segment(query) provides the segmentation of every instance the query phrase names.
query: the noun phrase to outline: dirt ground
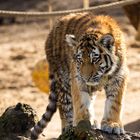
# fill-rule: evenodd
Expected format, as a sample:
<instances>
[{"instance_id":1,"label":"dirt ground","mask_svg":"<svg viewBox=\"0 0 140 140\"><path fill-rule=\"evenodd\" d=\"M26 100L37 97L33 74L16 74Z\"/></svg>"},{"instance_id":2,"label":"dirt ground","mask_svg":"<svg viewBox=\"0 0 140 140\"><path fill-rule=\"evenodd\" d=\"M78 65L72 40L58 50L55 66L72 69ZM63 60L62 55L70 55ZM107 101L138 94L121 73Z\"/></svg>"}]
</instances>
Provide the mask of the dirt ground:
<instances>
[{"instance_id":1,"label":"dirt ground","mask_svg":"<svg viewBox=\"0 0 140 140\"><path fill-rule=\"evenodd\" d=\"M44 49L44 45L49 29L47 23L47 19L42 22L26 22L26 21L22 24L17 23L12 25L6 25L0 26L0 116L8 106L14 105L20 102L29 104L36 110L39 118L45 110L46 106L48 102L48 95L41 92L36 87L32 81L31 72L35 64L41 59L45 57ZM140 87L140 42L136 42L134 38L136 32L134 28L130 25L128 20L124 15L119 17L115 17L118 21L124 33L126 41L126 45L128 46L127 54L128 56L128 66L130 70L129 79L127 90L124 101L125 105L124 107L123 120L124 124L128 124L128 123L136 121L140 119ZM57 137L60 133L61 124L58 111L54 116L47 129L43 132L48 138ZM103 112L105 98L104 94L99 93L98 97L97 97L95 105L96 115L98 122L101 120ZM127 130L131 130L140 131L140 121L133 126L126 127Z\"/></svg>"}]
</instances>

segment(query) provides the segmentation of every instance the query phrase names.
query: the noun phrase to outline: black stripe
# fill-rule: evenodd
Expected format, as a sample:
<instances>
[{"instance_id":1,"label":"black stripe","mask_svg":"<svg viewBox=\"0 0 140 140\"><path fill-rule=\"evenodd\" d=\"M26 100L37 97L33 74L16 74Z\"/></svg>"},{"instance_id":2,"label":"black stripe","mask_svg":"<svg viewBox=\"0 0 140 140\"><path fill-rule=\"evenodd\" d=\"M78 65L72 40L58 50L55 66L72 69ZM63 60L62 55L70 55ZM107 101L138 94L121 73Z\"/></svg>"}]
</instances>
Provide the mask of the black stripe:
<instances>
[{"instance_id":1,"label":"black stripe","mask_svg":"<svg viewBox=\"0 0 140 140\"><path fill-rule=\"evenodd\" d=\"M101 56L100 54L98 58L96 58L95 64L99 62L101 60ZM93 62L94 62L94 61L93 60Z\"/></svg>"},{"instance_id":2,"label":"black stripe","mask_svg":"<svg viewBox=\"0 0 140 140\"><path fill-rule=\"evenodd\" d=\"M52 59L53 57L53 48L55 47L53 43L54 41L52 40L54 40L53 36L53 32L52 30L48 36L45 46L46 57L47 59L50 64L53 63L54 60Z\"/></svg>"},{"instance_id":3,"label":"black stripe","mask_svg":"<svg viewBox=\"0 0 140 140\"><path fill-rule=\"evenodd\" d=\"M106 73L107 73L111 70L113 63L110 56L107 54L105 56L105 60L108 62L106 64L108 65L106 66L107 68L105 72ZM110 63L110 65L107 64Z\"/></svg>"},{"instance_id":4,"label":"black stripe","mask_svg":"<svg viewBox=\"0 0 140 140\"><path fill-rule=\"evenodd\" d=\"M105 74L109 72L111 70L111 66L110 68L106 69Z\"/></svg>"},{"instance_id":5,"label":"black stripe","mask_svg":"<svg viewBox=\"0 0 140 140\"><path fill-rule=\"evenodd\" d=\"M93 45L91 45L89 42L87 46L90 48L95 50L95 48L96 47L92 46L96 44L95 43L93 40Z\"/></svg>"},{"instance_id":6,"label":"black stripe","mask_svg":"<svg viewBox=\"0 0 140 140\"><path fill-rule=\"evenodd\" d=\"M95 33L97 36L98 38L99 36L97 34L103 35L103 33L99 31L95 31Z\"/></svg>"},{"instance_id":7,"label":"black stripe","mask_svg":"<svg viewBox=\"0 0 140 140\"><path fill-rule=\"evenodd\" d=\"M41 129L39 129L38 131L40 134L43 130L42 129L45 128L45 125L42 125L40 120L37 124L40 128L43 128Z\"/></svg>"},{"instance_id":8,"label":"black stripe","mask_svg":"<svg viewBox=\"0 0 140 140\"><path fill-rule=\"evenodd\" d=\"M57 95L56 97L55 93L51 93L49 97L49 100L55 102L57 102Z\"/></svg>"},{"instance_id":9,"label":"black stripe","mask_svg":"<svg viewBox=\"0 0 140 140\"><path fill-rule=\"evenodd\" d=\"M60 57L56 57L62 60L63 58L63 50L65 49L63 45L62 43L61 45L61 40L65 38L62 36L64 27L65 21L60 21L59 24L59 28L57 29L58 31L56 35L56 41L55 39L56 43L56 46L55 47L59 49L57 50L56 50L58 54L61 54Z\"/></svg>"},{"instance_id":10,"label":"black stripe","mask_svg":"<svg viewBox=\"0 0 140 140\"><path fill-rule=\"evenodd\" d=\"M50 46L52 50L51 52L50 52L52 56L55 56L56 42L56 34L57 28L55 26L52 31L52 36L50 38L52 42L52 46ZM52 59L51 57L50 59Z\"/></svg>"},{"instance_id":11,"label":"black stripe","mask_svg":"<svg viewBox=\"0 0 140 140\"><path fill-rule=\"evenodd\" d=\"M37 127L38 125L40 129L36 129L37 134L38 133L40 133L44 130L41 129L42 127L41 123L40 125L40 120L37 124Z\"/></svg>"},{"instance_id":12,"label":"black stripe","mask_svg":"<svg viewBox=\"0 0 140 140\"><path fill-rule=\"evenodd\" d=\"M83 19L88 15L85 16L78 15L74 18L77 18L79 16L79 18L78 19L73 19L71 20L72 24L72 28L73 27L71 31L69 31L73 34L75 31L77 26L78 26L82 19ZM67 27L70 28L71 28L71 26ZM75 22L74 24L72 23Z\"/></svg>"},{"instance_id":13,"label":"black stripe","mask_svg":"<svg viewBox=\"0 0 140 140\"><path fill-rule=\"evenodd\" d=\"M106 67L108 68L108 62L107 55L104 55L104 59L106 63Z\"/></svg>"},{"instance_id":14,"label":"black stripe","mask_svg":"<svg viewBox=\"0 0 140 140\"><path fill-rule=\"evenodd\" d=\"M110 64L112 67L113 63L110 55L107 55L110 60Z\"/></svg>"},{"instance_id":15,"label":"black stripe","mask_svg":"<svg viewBox=\"0 0 140 140\"><path fill-rule=\"evenodd\" d=\"M76 31L75 29L76 32L74 33L78 34L81 30L81 27L83 29L84 28L88 25L85 24L87 23L92 19L88 17L90 16L87 14L86 15L82 17L77 21L77 25L75 27ZM86 25L85 27L83 26ZM81 34L80 33L80 35L81 35Z\"/></svg>"},{"instance_id":16,"label":"black stripe","mask_svg":"<svg viewBox=\"0 0 140 140\"><path fill-rule=\"evenodd\" d=\"M56 103L51 102L54 104L51 106L49 105L51 104L48 105L46 111L47 109L47 111L52 113L56 111Z\"/></svg>"},{"instance_id":17,"label":"black stripe","mask_svg":"<svg viewBox=\"0 0 140 140\"><path fill-rule=\"evenodd\" d=\"M51 119L51 117L47 116L46 117L44 113L42 117L45 122L46 120L46 123L50 121Z\"/></svg>"},{"instance_id":18,"label":"black stripe","mask_svg":"<svg viewBox=\"0 0 140 140\"><path fill-rule=\"evenodd\" d=\"M50 87L50 89L53 93L55 91L56 87L56 82L52 80Z\"/></svg>"}]
</instances>

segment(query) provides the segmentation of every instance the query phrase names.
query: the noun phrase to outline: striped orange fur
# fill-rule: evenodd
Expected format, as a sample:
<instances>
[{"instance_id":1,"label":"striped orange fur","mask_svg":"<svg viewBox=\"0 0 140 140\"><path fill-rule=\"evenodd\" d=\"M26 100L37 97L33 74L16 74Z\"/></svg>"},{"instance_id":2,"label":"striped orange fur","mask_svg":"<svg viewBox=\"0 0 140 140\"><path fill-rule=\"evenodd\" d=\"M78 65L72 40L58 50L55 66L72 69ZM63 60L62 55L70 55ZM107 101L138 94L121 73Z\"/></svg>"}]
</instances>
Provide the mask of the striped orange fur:
<instances>
[{"instance_id":1,"label":"striped orange fur","mask_svg":"<svg viewBox=\"0 0 140 140\"><path fill-rule=\"evenodd\" d=\"M52 29L47 39L45 47L48 63L49 61L49 71L52 82L51 85L52 87L50 91L51 92L50 96L52 96L56 99L51 98L49 105L45 113L42 118L32 131L32 137L37 138L51 118L57 107L58 107L60 113L60 117L62 121L62 130L66 130L69 126L76 125L82 120L87 119L93 121L95 120L94 115L94 111L93 106L94 98L92 93L96 92L98 90L105 89L106 97L105 109L103 119L101 125L101 129L110 133L118 134L123 133L123 126L121 121L122 101L126 86L127 78L126 53L126 48L124 42L122 33L118 25L115 20L108 16L96 16L90 13L79 13L77 14L70 14L66 16L59 18L58 20Z\"/></svg>"}]
</instances>

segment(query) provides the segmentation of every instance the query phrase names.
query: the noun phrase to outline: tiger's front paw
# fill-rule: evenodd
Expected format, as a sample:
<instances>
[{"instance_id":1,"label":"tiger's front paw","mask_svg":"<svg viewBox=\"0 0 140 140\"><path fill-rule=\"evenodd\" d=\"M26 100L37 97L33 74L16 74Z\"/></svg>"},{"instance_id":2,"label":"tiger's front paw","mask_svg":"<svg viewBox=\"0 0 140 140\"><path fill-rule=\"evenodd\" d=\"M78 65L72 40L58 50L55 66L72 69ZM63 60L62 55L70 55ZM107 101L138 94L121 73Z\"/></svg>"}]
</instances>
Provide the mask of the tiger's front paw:
<instances>
[{"instance_id":1,"label":"tiger's front paw","mask_svg":"<svg viewBox=\"0 0 140 140\"><path fill-rule=\"evenodd\" d=\"M109 133L120 135L120 134L124 134L124 129L122 125L116 122L112 122L102 121L101 126L101 130L102 130Z\"/></svg>"}]
</instances>

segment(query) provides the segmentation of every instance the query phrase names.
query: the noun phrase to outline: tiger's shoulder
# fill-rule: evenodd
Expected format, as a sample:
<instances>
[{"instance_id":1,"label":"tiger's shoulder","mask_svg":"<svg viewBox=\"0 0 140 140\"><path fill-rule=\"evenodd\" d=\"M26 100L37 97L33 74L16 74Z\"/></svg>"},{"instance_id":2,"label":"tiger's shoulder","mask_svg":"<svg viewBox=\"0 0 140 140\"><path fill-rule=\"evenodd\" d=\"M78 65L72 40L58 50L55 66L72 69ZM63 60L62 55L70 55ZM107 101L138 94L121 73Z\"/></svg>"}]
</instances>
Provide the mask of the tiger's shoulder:
<instances>
[{"instance_id":1,"label":"tiger's shoulder","mask_svg":"<svg viewBox=\"0 0 140 140\"><path fill-rule=\"evenodd\" d=\"M116 54L123 55L124 55L125 51L124 39L123 34L121 30L119 25L115 19L109 16L105 15L95 15L91 13L87 12L83 12L85 13L75 13L69 14L65 16L59 18L55 25L54 30L61 30L62 33L63 31L61 38L65 38L65 34L73 34L77 37L75 38L80 38L83 33L87 33L91 32L92 33L94 32L98 34L99 35L98 37L102 36L104 34L108 34L106 33L112 34L115 40ZM59 33L60 35L60 32Z\"/></svg>"}]
</instances>

